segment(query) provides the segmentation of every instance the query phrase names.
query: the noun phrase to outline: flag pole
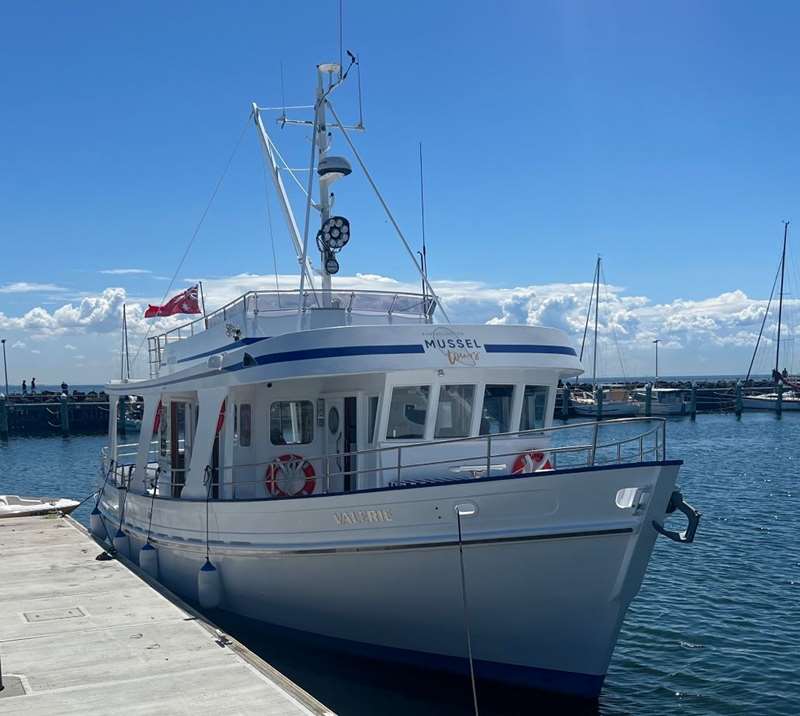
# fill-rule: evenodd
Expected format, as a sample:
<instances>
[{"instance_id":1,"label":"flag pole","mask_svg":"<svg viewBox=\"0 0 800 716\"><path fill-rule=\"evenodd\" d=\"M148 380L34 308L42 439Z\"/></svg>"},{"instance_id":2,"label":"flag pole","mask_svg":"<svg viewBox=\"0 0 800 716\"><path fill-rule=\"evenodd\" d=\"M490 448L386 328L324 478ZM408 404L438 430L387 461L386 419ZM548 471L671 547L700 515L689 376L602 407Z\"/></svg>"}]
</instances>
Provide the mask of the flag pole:
<instances>
[{"instance_id":1,"label":"flag pole","mask_svg":"<svg viewBox=\"0 0 800 716\"><path fill-rule=\"evenodd\" d=\"M204 296L202 281L198 282L199 287L199 291L201 304L204 320L204 326L207 330L208 326L204 298Z\"/></svg>"}]
</instances>

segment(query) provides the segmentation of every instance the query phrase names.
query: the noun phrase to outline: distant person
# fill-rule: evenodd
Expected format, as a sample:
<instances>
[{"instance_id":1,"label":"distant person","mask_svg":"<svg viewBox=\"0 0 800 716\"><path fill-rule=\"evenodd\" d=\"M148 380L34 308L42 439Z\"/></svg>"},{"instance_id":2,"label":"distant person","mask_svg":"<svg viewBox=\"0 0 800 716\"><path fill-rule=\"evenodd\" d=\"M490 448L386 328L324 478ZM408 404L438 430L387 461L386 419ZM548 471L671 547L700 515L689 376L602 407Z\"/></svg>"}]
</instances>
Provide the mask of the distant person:
<instances>
[{"instance_id":1,"label":"distant person","mask_svg":"<svg viewBox=\"0 0 800 716\"><path fill-rule=\"evenodd\" d=\"M25 380L24 381L23 379L21 389L22 387L22 394L23 396L27 395L27 384Z\"/></svg>"},{"instance_id":2,"label":"distant person","mask_svg":"<svg viewBox=\"0 0 800 716\"><path fill-rule=\"evenodd\" d=\"M35 377L31 379L31 394L35 393L36 389L36 385L35 381L36 381Z\"/></svg>"},{"instance_id":3,"label":"distant person","mask_svg":"<svg viewBox=\"0 0 800 716\"><path fill-rule=\"evenodd\" d=\"M68 393L68 388L69 390L68 384L64 381L62 381L61 386L61 390L62 394L67 395Z\"/></svg>"}]
</instances>

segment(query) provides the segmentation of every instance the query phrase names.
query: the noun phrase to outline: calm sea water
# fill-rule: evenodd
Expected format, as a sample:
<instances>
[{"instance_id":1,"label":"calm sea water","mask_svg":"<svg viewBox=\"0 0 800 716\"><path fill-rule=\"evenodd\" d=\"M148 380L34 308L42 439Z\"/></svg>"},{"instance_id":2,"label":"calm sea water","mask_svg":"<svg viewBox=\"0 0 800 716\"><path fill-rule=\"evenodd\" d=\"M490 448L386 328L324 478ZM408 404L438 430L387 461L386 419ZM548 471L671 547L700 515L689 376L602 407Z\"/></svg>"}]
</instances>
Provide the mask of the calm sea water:
<instances>
[{"instance_id":1,"label":"calm sea water","mask_svg":"<svg viewBox=\"0 0 800 716\"><path fill-rule=\"evenodd\" d=\"M700 415L695 423L681 418L668 426L668 455L686 460L679 482L688 500L705 512L696 543L684 547L659 538L643 587L629 610L599 704L586 706L534 696L479 688L480 714L573 713L626 714L800 714L800 415L785 415L781 421L770 415L746 414L740 422L730 415ZM340 714L471 714L471 696L467 679L441 676L331 653L258 628L252 623L215 613L220 624ZM0 492L61 495L82 498L92 491L102 437L65 438L14 438L0 445ZM85 507L76 516L86 522L89 508Z\"/></svg>"}]
</instances>

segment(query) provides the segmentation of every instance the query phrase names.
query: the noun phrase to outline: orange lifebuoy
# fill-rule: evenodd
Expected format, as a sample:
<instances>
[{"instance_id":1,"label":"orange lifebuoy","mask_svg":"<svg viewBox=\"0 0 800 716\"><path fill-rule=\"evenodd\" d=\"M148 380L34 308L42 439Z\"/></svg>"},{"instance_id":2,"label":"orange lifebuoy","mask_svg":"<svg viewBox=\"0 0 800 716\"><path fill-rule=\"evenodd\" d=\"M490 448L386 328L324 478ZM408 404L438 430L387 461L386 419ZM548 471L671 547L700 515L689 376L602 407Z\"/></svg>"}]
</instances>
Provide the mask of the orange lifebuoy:
<instances>
[{"instance_id":1,"label":"orange lifebuoy","mask_svg":"<svg viewBox=\"0 0 800 716\"><path fill-rule=\"evenodd\" d=\"M271 495L280 497L287 496L296 496L302 494L309 495L313 493L316 484L314 467L306 459L299 455L293 454L284 454L275 459L266 469L265 480L267 489ZM300 482L304 482L294 491L284 489L288 483Z\"/></svg>"},{"instance_id":2,"label":"orange lifebuoy","mask_svg":"<svg viewBox=\"0 0 800 716\"><path fill-rule=\"evenodd\" d=\"M539 470L550 470L552 467L545 453L540 451L529 451L521 454L517 457L513 465L512 472L515 475L532 473Z\"/></svg>"}]
</instances>

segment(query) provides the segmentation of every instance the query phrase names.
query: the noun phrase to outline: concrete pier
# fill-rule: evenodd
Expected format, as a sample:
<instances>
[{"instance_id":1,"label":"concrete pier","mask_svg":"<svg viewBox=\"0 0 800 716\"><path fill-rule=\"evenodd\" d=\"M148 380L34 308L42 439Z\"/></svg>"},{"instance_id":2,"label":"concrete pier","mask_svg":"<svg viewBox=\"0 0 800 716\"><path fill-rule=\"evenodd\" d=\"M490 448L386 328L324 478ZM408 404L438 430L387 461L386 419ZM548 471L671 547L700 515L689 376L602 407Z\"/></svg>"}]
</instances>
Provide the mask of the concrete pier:
<instances>
[{"instance_id":1,"label":"concrete pier","mask_svg":"<svg viewBox=\"0 0 800 716\"><path fill-rule=\"evenodd\" d=\"M0 660L5 688L0 693L0 714L157 714L256 714L282 716L332 716L332 712L243 646L221 632L194 609L137 570L114 559L96 559L104 553L80 525L69 518L51 517L0 518Z\"/></svg>"}]
</instances>

